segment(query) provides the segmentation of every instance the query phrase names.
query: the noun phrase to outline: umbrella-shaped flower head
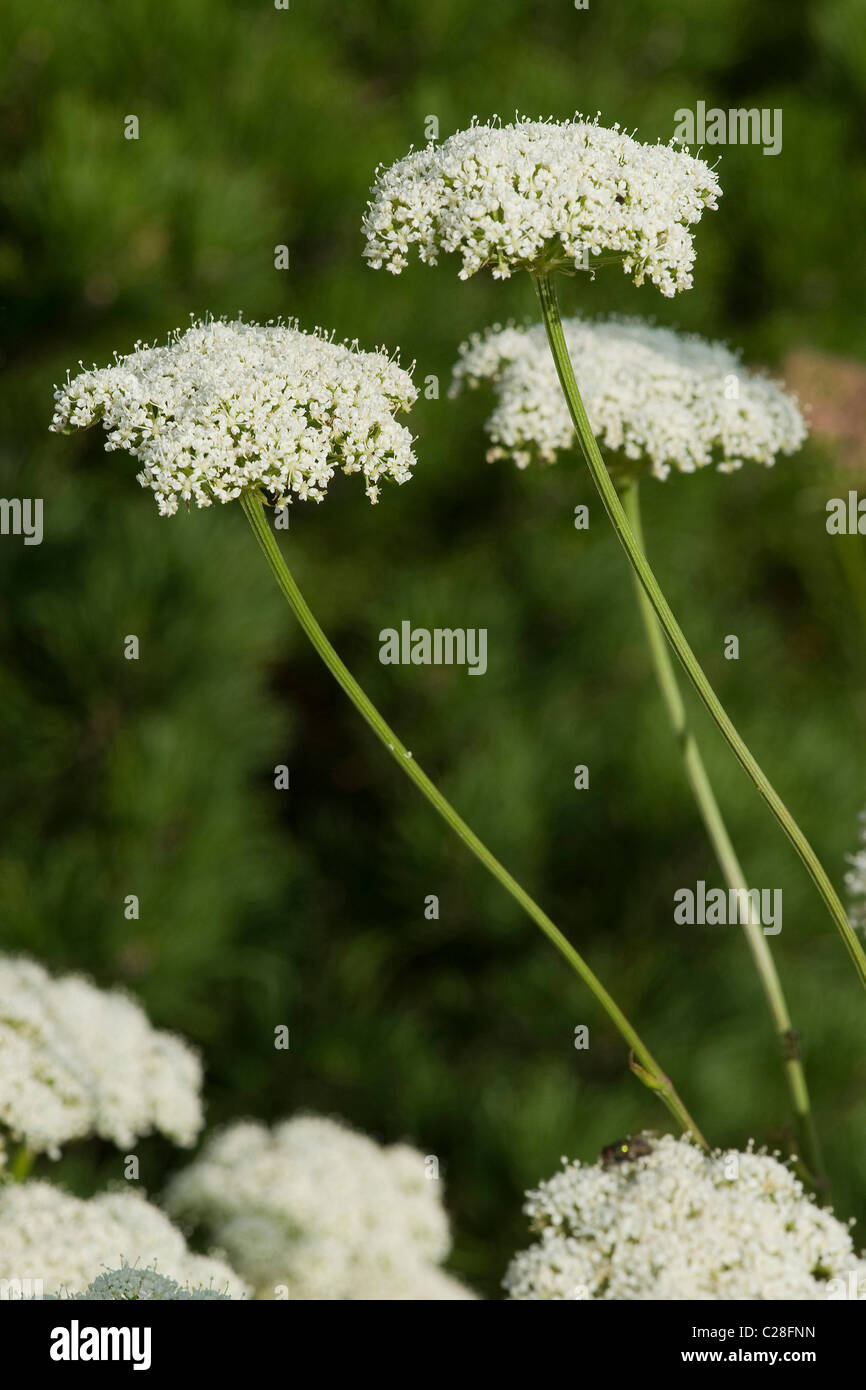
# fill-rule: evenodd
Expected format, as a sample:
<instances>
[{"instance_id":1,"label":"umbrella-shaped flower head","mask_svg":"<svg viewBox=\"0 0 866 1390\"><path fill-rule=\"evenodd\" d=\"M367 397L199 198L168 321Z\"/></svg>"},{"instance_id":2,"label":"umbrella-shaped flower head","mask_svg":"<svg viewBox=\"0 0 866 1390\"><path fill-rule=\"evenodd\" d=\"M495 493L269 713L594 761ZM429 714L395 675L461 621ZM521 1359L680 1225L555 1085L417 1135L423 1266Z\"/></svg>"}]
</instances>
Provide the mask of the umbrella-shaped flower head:
<instances>
[{"instance_id":1,"label":"umbrella-shaped flower head","mask_svg":"<svg viewBox=\"0 0 866 1390\"><path fill-rule=\"evenodd\" d=\"M560 1300L822 1300L850 1296L866 1300L866 1263L854 1250L850 1228L808 1196L790 1168L771 1155L751 1150L704 1153L687 1139L668 1136L642 1143L642 1156L587 1165L572 1163L528 1194L525 1208L538 1239L513 1259L504 1282L510 1298L525 1301Z\"/></svg>"},{"instance_id":2,"label":"umbrella-shaped flower head","mask_svg":"<svg viewBox=\"0 0 866 1390\"><path fill-rule=\"evenodd\" d=\"M611 129L579 117L563 122L517 119L511 124L476 124L378 171L363 226L367 241L365 255L371 266L399 273L407 266L410 246L416 245L421 261L435 265L441 253L456 252L461 258L460 278L466 279L484 266L497 278L508 278L515 270L563 267L590 268L590 259L611 254L638 285L647 277L667 297L691 286L694 251L691 229L706 208L715 208L721 192L716 174L708 165L673 144L644 144L614 125Z\"/></svg>"},{"instance_id":3,"label":"umbrella-shaped flower head","mask_svg":"<svg viewBox=\"0 0 866 1390\"><path fill-rule=\"evenodd\" d=\"M245 491L258 490L280 505L294 498L321 501L335 472L362 473L368 498L375 502L383 477L401 483L409 479L414 461L411 433L394 416L410 408L417 394L409 373L382 351L364 352L287 324L219 320L194 323L163 346L140 346L108 368L85 370L57 390L52 430L66 432L102 421L107 434L106 450L125 449L142 463L137 481L154 492L161 514L174 514L182 502L205 506L238 498Z\"/></svg>"},{"instance_id":4,"label":"umbrella-shaped flower head","mask_svg":"<svg viewBox=\"0 0 866 1390\"><path fill-rule=\"evenodd\" d=\"M713 463L723 471L733 471L748 460L771 466L779 453L790 454L801 446L807 432L796 399L768 378L748 371L726 346L635 319L611 319L595 322L574 318L563 321L564 333L594 434L610 453L613 472L650 473L663 480L673 468L685 473ZM522 468L533 462L554 463L559 453L575 446L574 428L541 324L529 327L495 327L463 344L453 375L452 392L490 382L497 402L486 427L493 443L487 458L511 457Z\"/></svg>"}]
</instances>

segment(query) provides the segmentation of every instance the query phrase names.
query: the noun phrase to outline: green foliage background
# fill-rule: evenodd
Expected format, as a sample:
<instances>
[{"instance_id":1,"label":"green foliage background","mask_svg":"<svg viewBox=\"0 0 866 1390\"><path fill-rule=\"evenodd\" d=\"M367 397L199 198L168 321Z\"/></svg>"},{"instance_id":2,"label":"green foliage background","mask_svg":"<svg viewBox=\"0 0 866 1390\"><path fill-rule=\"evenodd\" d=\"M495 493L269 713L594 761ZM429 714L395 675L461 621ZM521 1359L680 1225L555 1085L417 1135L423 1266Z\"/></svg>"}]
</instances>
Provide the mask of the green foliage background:
<instances>
[{"instance_id":1,"label":"green foliage background","mask_svg":"<svg viewBox=\"0 0 866 1390\"><path fill-rule=\"evenodd\" d=\"M413 412L420 461L413 482L369 508L355 479L338 479L324 507L297 506L285 544L299 580L342 655L461 812L571 935L644 1032L714 1142L785 1141L786 1096L762 999L737 931L673 925L674 888L717 877L651 680L626 567L578 460L528 473L484 462L484 397L444 398L457 344L476 327L536 314L528 278L458 282L453 262L391 278L362 264L359 222L374 168L424 141L424 119L435 113L445 136L477 115L592 113L667 140L679 106L782 107L784 150L772 159L753 146L721 151L722 204L699 225L695 289L671 302L612 271L563 283L564 310L636 312L743 345L748 360L771 365L799 344L865 356L863 223L866 212L866 14L862 0L703 0L473 5L464 0L293 0L285 12L266 0L100 0L65 7L7 0L0 15L2 178L2 495L45 498L45 543L0 540L3 752L0 946L135 989L156 1022L191 1037L207 1059L210 1123L245 1114L274 1119L304 1107L339 1115L386 1141L409 1138L441 1159L456 1235L454 1267L489 1293L525 1234L520 1194L569 1155L591 1160L615 1136L664 1123L664 1113L628 1074L622 1043L565 966L390 764L293 626L235 507L161 520L126 456L103 454L98 433L68 440L47 434L53 384L80 360L102 362L199 314L292 315L371 345L397 346L443 389ZM823 504L844 487L833 460L813 445L776 468L646 485L645 525L662 583L728 708L840 883L865 795L864 641L837 549L863 542L826 536ZM799 863L699 709L695 720L751 883L784 887L784 930L774 944L800 1031L840 1213L866 1218L866 1009L848 960ZM488 628L489 673L379 665L378 631L407 617L416 625ZM120 1174L120 1156L97 1144L78 1147L50 1172L82 1192ZM141 1146L143 1183L156 1192L177 1156L156 1141ZM291 792L273 790L275 764L291 766ZM590 531L573 530L573 506L590 503ZM274 1053L273 1028L291 1027L291 1052ZM574 764L590 765L590 791L572 789ZM728 632L740 635L740 662L721 657ZM123 660L125 634L140 636L141 660ZM578 1023L591 1026L589 1053L571 1046ZM140 921L122 916L127 893L141 897ZM290 246L291 270L273 269L277 244ZM439 894L440 920L424 920L424 897ZM140 140L123 139L125 115L139 116Z\"/></svg>"}]
</instances>

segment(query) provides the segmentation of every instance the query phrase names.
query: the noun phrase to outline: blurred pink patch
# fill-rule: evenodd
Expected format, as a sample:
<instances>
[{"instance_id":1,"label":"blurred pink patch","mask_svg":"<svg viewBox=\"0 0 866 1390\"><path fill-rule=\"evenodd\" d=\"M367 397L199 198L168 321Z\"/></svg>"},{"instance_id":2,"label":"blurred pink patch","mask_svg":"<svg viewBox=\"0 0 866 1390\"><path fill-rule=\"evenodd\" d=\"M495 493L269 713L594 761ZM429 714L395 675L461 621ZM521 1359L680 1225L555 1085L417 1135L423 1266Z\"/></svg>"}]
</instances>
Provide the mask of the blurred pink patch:
<instances>
[{"instance_id":1,"label":"blurred pink patch","mask_svg":"<svg viewBox=\"0 0 866 1390\"><path fill-rule=\"evenodd\" d=\"M837 461L844 468L859 471L866 467L866 363L805 348L790 352L782 366L786 383L797 392L802 402L809 410L810 431L819 440L832 448Z\"/></svg>"}]
</instances>

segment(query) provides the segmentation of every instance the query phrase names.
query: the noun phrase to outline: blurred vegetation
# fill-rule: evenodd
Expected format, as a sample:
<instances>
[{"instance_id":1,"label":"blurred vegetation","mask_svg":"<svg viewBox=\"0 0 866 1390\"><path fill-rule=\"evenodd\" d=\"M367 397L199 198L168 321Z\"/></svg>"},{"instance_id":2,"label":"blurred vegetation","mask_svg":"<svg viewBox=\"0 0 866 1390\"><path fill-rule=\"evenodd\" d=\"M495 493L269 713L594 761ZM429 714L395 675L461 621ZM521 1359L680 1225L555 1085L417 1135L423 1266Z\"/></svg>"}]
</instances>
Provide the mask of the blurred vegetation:
<instances>
[{"instance_id":1,"label":"blurred vegetation","mask_svg":"<svg viewBox=\"0 0 866 1390\"><path fill-rule=\"evenodd\" d=\"M528 473L484 464L484 397L445 398L455 347L473 328L535 313L529 279L457 281L454 263L389 277L362 264L359 222L374 168L421 143L429 114L447 135L477 114L592 114L667 140L679 106L781 106L785 144L776 158L753 146L721 150L722 205L699 225L695 289L671 302L612 271L563 283L564 310L636 312L743 345L747 359L773 366L798 346L866 356L862 227L866 213L866 31L861 0L803 0L763 7L734 0L633 0L628 6L380 0L326 6L310 0L133 0L44 7L8 0L0 14L2 495L45 498L45 543L0 542L3 742L2 947L134 988L158 1023L194 1039L207 1060L210 1122L314 1108L441 1157L456 1234L455 1268L490 1293L525 1233L520 1194L569 1155L590 1159L615 1136L664 1123L664 1114L628 1073L622 1043L556 955L387 760L292 624L235 507L160 520L126 456L103 454L99 432L70 440L48 435L53 384L81 359L100 363L205 311L256 318L286 315L401 350L442 388L413 412L420 461L414 481L369 508L355 479L338 479L324 507L297 506L286 545L299 580L342 655L450 799L574 939L641 1028L709 1136L718 1143L785 1142L786 1098L770 1025L738 931L673 925L674 888L717 875L656 696L624 562L578 461ZM825 535L824 502L844 487L833 458L813 444L774 470L681 478L645 486L645 528L661 581L730 711L839 883L866 795L863 637L836 548L864 542ZM799 1029L840 1213L866 1218L866 1009L852 969L803 870L701 711L695 719L751 883L784 887L784 931L773 942ZM482 681L459 669L380 666L378 632L407 618L416 625L488 628L490 669ZM51 1171L83 1192L121 1171L117 1154L82 1145ZM176 1155L156 1142L141 1147L143 1182L157 1191ZM275 1024L290 1025L291 1052L273 1051ZM590 503L590 531L573 530L573 507ZM291 766L291 792L273 790L277 763ZM590 765L590 790L573 790L574 764ZM577 1024L591 1025L589 1053L571 1046ZM722 658L727 633L740 635L740 662ZM122 658L127 633L141 638L140 661ZM140 920L124 920L123 898L140 896ZM429 893L440 896L440 920L423 917ZM273 268L279 244L290 247L291 269ZM140 139L123 138L128 114L140 118Z\"/></svg>"}]
</instances>

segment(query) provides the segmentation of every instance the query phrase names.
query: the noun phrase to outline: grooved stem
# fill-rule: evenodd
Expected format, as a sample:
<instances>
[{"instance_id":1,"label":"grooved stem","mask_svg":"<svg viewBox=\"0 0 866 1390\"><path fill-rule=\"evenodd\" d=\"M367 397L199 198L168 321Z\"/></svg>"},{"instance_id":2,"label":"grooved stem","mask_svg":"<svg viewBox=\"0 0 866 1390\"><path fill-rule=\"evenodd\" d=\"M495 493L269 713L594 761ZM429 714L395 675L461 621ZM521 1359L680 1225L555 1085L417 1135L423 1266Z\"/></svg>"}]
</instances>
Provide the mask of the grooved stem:
<instances>
[{"instance_id":1,"label":"grooved stem","mask_svg":"<svg viewBox=\"0 0 866 1390\"><path fill-rule=\"evenodd\" d=\"M630 1068L651 1090L655 1091L685 1132L689 1133L704 1148L709 1147L686 1109L669 1077L665 1074L621 1009L570 941L474 833L420 767L366 695L337 654L307 605L279 550L258 496L250 492L241 496L242 507L280 589L301 626L323 662L398 765L415 784L446 823L535 922L594 995L631 1049Z\"/></svg>"},{"instance_id":2,"label":"grooved stem","mask_svg":"<svg viewBox=\"0 0 866 1390\"><path fill-rule=\"evenodd\" d=\"M631 528L594 437L575 377L564 336L552 275L541 270L533 276L556 369L569 408L583 455L612 525L664 633L702 701L805 866L841 936L862 984L866 989L866 954L850 923L841 902L815 851L731 721L686 639Z\"/></svg>"}]
</instances>

